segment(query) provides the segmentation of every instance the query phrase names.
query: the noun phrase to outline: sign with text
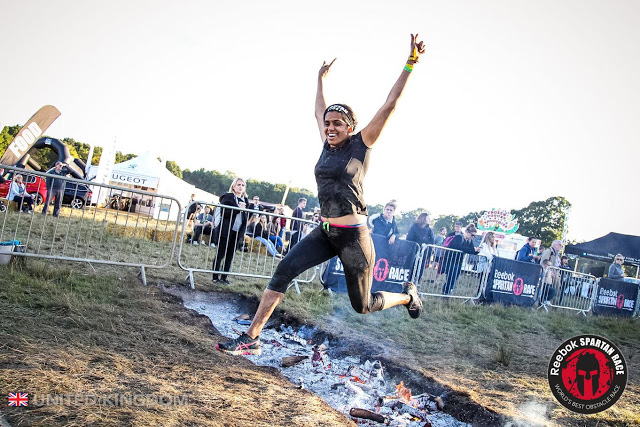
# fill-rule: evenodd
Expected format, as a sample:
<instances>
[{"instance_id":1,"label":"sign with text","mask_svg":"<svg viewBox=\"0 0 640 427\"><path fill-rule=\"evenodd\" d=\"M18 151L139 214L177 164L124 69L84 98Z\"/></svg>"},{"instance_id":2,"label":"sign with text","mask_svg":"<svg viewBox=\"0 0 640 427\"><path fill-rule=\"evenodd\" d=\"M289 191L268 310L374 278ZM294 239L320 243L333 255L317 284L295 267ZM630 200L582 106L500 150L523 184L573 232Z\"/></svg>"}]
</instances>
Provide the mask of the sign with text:
<instances>
[{"instance_id":1,"label":"sign with text","mask_svg":"<svg viewBox=\"0 0 640 427\"><path fill-rule=\"evenodd\" d=\"M507 211L502 209L492 209L491 211L487 211L478 219L477 226L478 230L484 230L504 233L509 234L515 233L519 227L518 221L515 217Z\"/></svg>"},{"instance_id":2,"label":"sign with text","mask_svg":"<svg viewBox=\"0 0 640 427\"><path fill-rule=\"evenodd\" d=\"M403 283L412 280L413 268L420 248L416 243L400 239L396 239L393 245L389 245L387 237L372 235L376 255L373 274L372 292L380 291L401 292L403 288ZM338 292L347 292L343 264L337 256L328 261L329 263L322 275L324 286Z\"/></svg>"},{"instance_id":3,"label":"sign with text","mask_svg":"<svg viewBox=\"0 0 640 427\"><path fill-rule=\"evenodd\" d=\"M505 258L494 257L487 283L486 296L488 300L508 304L512 304L522 306L533 306L536 300L538 292L538 286L542 272L542 267L537 264L517 261Z\"/></svg>"},{"instance_id":4,"label":"sign with text","mask_svg":"<svg viewBox=\"0 0 640 427\"><path fill-rule=\"evenodd\" d=\"M605 278L601 278L598 284L596 295L593 304L593 311L594 315L630 317L636 312L638 300L638 291L639 285L621 280L616 280Z\"/></svg>"}]
</instances>

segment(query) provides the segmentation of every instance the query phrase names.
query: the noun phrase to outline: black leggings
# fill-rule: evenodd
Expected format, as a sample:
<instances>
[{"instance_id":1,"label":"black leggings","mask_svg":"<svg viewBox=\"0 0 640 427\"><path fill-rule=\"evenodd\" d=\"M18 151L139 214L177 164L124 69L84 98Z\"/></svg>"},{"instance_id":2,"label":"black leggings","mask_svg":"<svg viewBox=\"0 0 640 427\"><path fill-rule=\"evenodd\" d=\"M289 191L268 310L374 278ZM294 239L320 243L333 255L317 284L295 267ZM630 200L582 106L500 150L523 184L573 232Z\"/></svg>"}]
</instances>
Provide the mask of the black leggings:
<instances>
[{"instance_id":1,"label":"black leggings","mask_svg":"<svg viewBox=\"0 0 640 427\"><path fill-rule=\"evenodd\" d=\"M236 250L237 244L238 233L229 229L225 230L224 229L220 231L220 236L217 245L217 250L213 265L213 270L219 271L219 269L223 259L224 259L224 265L222 271L227 272L230 270ZM221 274L219 279L225 280L227 279L227 275ZM213 273L213 280L218 280L218 273Z\"/></svg>"},{"instance_id":2,"label":"black leggings","mask_svg":"<svg viewBox=\"0 0 640 427\"><path fill-rule=\"evenodd\" d=\"M363 226L356 228L346 228L330 227L329 231L325 231L322 227L317 227L308 235L299 241L280 262L267 288L274 291L285 293L290 282L304 271L337 255L343 264L348 293L353 309L359 313L368 313L381 310L384 305L384 297L380 292L370 293L373 279L373 269L375 261L375 251L372 240L367 227Z\"/></svg>"}]
</instances>

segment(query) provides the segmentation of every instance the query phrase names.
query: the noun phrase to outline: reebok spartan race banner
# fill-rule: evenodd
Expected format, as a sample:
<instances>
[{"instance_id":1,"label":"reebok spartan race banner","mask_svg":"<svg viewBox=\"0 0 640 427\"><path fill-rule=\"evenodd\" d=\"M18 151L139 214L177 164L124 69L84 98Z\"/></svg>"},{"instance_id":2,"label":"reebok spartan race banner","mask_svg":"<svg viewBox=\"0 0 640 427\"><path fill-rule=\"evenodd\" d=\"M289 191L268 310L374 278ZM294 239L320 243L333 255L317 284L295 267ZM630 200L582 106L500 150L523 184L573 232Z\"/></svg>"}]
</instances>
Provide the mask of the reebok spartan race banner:
<instances>
[{"instance_id":1,"label":"reebok spartan race banner","mask_svg":"<svg viewBox=\"0 0 640 427\"><path fill-rule=\"evenodd\" d=\"M39 109L27 122L21 129L0 159L0 164L12 166L16 164L29 150L38 139L46 130L61 114L59 110L55 107L50 105L46 105Z\"/></svg>"},{"instance_id":2,"label":"reebok spartan race banner","mask_svg":"<svg viewBox=\"0 0 640 427\"><path fill-rule=\"evenodd\" d=\"M570 339L561 344L551 357L548 369L548 379L551 390L558 402L571 411L583 414L592 414L603 411L614 405L621 396L625 388L628 375L626 362L621 352L615 345L605 338L593 335L581 335Z\"/></svg>"},{"instance_id":3,"label":"reebok spartan race banner","mask_svg":"<svg viewBox=\"0 0 640 427\"><path fill-rule=\"evenodd\" d=\"M486 294L486 298L491 301L500 302L506 304L513 304L523 306L533 306L537 297L538 286L542 272L542 267L537 264L522 262L498 257L494 257L487 283Z\"/></svg>"},{"instance_id":4,"label":"reebok spartan race banner","mask_svg":"<svg viewBox=\"0 0 640 427\"><path fill-rule=\"evenodd\" d=\"M404 282L411 281L415 261L419 251L419 246L414 242L396 239L394 245L389 245L387 237L376 235L372 235L376 256L373 277L372 292L381 291L396 292L402 292ZM338 292L346 292L346 282L342 265L338 257L334 257L329 262L322 276L324 286Z\"/></svg>"},{"instance_id":5,"label":"reebok spartan race banner","mask_svg":"<svg viewBox=\"0 0 640 427\"><path fill-rule=\"evenodd\" d=\"M629 317L633 316L637 309L639 285L621 280L616 280L601 278L598 284L597 291L593 305L593 311L594 315Z\"/></svg>"}]
</instances>

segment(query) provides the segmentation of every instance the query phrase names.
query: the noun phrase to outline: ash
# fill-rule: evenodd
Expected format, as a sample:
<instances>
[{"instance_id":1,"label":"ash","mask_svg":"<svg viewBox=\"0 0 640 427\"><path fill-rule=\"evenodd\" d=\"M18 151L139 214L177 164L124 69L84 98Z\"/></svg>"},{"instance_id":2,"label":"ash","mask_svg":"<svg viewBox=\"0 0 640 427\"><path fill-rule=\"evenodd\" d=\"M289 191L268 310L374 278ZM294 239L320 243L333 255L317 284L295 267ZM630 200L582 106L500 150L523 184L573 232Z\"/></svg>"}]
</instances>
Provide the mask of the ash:
<instances>
[{"instance_id":1,"label":"ash","mask_svg":"<svg viewBox=\"0 0 640 427\"><path fill-rule=\"evenodd\" d=\"M360 425L380 425L379 422L387 422L390 426L424 427L470 426L439 410L440 398L426 393L415 396L402 384L394 384L386 377L384 366L377 360L363 360L355 356L341 356L330 351L328 342L318 343L313 340L315 328L304 326L296 330L284 325L273 328L266 327L261 334L262 356L244 356L257 365L276 367L291 381L302 389L309 389L337 410L349 415L353 408L363 409L353 419ZM234 337L248 329L246 313L239 312L239 300L222 295L189 290L178 287L164 287L165 292L182 298L184 306L209 317L217 330L224 336Z\"/></svg>"}]
</instances>

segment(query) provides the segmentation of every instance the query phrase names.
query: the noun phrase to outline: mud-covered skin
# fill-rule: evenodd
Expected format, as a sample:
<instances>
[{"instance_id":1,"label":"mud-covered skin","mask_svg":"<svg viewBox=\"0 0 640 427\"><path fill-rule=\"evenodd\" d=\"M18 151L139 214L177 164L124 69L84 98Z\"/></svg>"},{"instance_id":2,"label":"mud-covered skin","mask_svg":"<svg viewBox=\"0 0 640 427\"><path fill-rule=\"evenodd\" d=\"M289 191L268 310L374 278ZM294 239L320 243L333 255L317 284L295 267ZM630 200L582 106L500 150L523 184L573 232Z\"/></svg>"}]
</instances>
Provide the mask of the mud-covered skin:
<instances>
[{"instance_id":1,"label":"mud-covered skin","mask_svg":"<svg viewBox=\"0 0 640 427\"><path fill-rule=\"evenodd\" d=\"M349 137L349 140L338 148L333 148L325 141L322 153L315 167L315 175L318 188L318 197L321 209L321 216L327 218L336 218L355 213L364 215L368 214L363 194L363 181L368 168L370 148L365 145L360 132Z\"/></svg>"},{"instance_id":2,"label":"mud-covered skin","mask_svg":"<svg viewBox=\"0 0 640 427\"><path fill-rule=\"evenodd\" d=\"M384 299L381 293L371 293L375 260L375 250L367 227L363 226L356 228L346 228L330 227L328 232L321 227L317 227L291 250L279 264L268 286L270 290L285 293L288 285L294 278L304 271L337 255L343 264L348 293L352 306L356 312L363 314L381 310L384 305Z\"/></svg>"}]
</instances>

